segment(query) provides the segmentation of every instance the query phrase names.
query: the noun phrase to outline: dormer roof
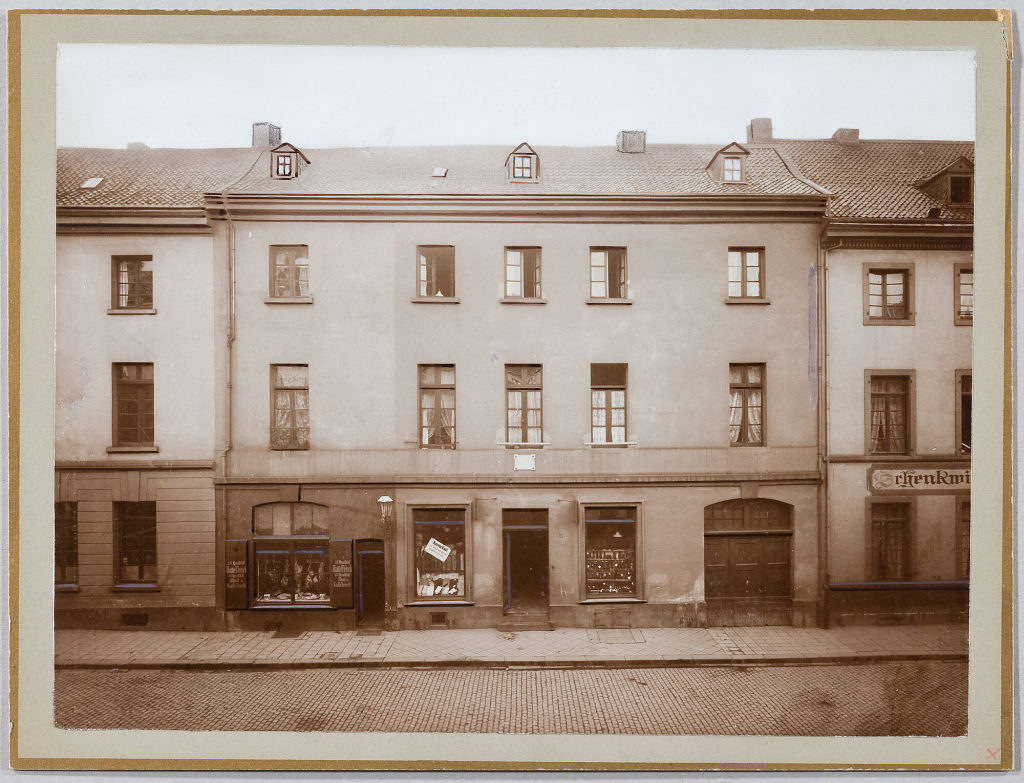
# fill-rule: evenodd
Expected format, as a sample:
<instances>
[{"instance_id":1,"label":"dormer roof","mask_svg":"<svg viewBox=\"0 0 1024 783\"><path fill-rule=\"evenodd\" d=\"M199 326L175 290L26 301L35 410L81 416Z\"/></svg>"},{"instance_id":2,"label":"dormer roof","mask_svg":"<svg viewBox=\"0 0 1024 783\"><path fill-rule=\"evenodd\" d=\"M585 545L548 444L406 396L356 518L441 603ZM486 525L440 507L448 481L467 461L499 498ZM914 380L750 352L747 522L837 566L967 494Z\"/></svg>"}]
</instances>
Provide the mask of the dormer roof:
<instances>
[{"instance_id":1,"label":"dormer roof","mask_svg":"<svg viewBox=\"0 0 1024 783\"><path fill-rule=\"evenodd\" d=\"M285 142L275 147L270 151L273 153L287 152L296 153L302 158L305 163L310 163L310 161L302 151L290 143Z\"/></svg>"},{"instance_id":2,"label":"dormer roof","mask_svg":"<svg viewBox=\"0 0 1024 783\"><path fill-rule=\"evenodd\" d=\"M914 183L914 186L923 190L927 189L929 185L933 184L940 179L951 174L973 174L974 170L974 165L972 161L964 156L959 156L957 159L935 172L924 177Z\"/></svg>"},{"instance_id":3,"label":"dormer roof","mask_svg":"<svg viewBox=\"0 0 1024 783\"><path fill-rule=\"evenodd\" d=\"M727 156L740 155L747 156L750 154L750 150L736 142L733 142L715 152L708 164L706 168L709 168L714 165L720 156Z\"/></svg>"},{"instance_id":4,"label":"dormer roof","mask_svg":"<svg viewBox=\"0 0 1024 783\"><path fill-rule=\"evenodd\" d=\"M520 154L529 154L534 156L538 156L535 150L527 143L521 143L509 153L505 160L505 165L507 166L513 155Z\"/></svg>"}]
</instances>

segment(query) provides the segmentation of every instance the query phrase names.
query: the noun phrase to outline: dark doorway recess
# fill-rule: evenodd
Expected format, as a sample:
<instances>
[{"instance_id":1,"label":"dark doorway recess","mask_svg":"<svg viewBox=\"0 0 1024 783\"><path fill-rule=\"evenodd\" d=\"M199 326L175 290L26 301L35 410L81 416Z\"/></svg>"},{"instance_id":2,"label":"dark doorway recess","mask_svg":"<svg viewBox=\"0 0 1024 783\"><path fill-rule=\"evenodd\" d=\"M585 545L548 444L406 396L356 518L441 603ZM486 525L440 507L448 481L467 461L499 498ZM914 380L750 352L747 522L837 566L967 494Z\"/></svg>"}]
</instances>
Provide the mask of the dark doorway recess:
<instances>
[{"instance_id":1,"label":"dark doorway recess","mask_svg":"<svg viewBox=\"0 0 1024 783\"><path fill-rule=\"evenodd\" d=\"M356 541L357 579L357 595L356 608L360 625L383 625L385 610L385 567L383 542L374 538Z\"/></svg>"},{"instance_id":2,"label":"dark doorway recess","mask_svg":"<svg viewBox=\"0 0 1024 783\"><path fill-rule=\"evenodd\" d=\"M709 626L742 626L791 625L792 619L792 506L778 501L758 499L728 500L705 508L705 586Z\"/></svg>"},{"instance_id":3,"label":"dark doorway recess","mask_svg":"<svg viewBox=\"0 0 1024 783\"><path fill-rule=\"evenodd\" d=\"M506 614L539 615L546 619L548 610L548 513L546 509L533 510L505 509L503 514L504 576L504 607Z\"/></svg>"}]
</instances>

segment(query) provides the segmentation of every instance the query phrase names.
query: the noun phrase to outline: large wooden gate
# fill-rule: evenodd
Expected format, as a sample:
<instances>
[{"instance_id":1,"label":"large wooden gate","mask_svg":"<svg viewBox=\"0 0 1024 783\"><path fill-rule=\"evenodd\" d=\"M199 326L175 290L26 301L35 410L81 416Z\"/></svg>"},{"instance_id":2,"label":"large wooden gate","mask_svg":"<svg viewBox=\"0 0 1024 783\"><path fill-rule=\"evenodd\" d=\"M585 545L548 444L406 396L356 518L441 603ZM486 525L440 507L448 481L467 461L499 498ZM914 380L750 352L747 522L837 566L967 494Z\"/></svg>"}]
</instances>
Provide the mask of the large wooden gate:
<instances>
[{"instance_id":1,"label":"large wooden gate","mask_svg":"<svg viewBox=\"0 0 1024 783\"><path fill-rule=\"evenodd\" d=\"M705 591L709 626L737 626L790 625L792 620L792 506L778 501L753 499L724 501L705 508Z\"/></svg>"}]
</instances>

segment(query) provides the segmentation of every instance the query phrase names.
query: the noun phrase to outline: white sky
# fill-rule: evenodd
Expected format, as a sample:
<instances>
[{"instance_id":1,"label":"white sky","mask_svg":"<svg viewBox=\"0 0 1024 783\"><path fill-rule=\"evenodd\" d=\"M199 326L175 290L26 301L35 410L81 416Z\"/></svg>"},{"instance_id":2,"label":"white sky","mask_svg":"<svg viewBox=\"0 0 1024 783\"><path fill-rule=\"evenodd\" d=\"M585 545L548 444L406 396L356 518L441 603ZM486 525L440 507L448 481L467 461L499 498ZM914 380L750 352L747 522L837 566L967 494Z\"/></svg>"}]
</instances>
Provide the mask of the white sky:
<instances>
[{"instance_id":1,"label":"white sky","mask_svg":"<svg viewBox=\"0 0 1024 783\"><path fill-rule=\"evenodd\" d=\"M753 117L772 117L777 138L828 138L839 127L860 128L862 138L974 139L974 56L966 51L593 49L65 44L59 48L57 72L57 146L123 147L127 142L143 142L152 147L249 147L252 122L268 121L283 127L283 139L302 147L456 144L612 145L620 129L646 129L649 143L724 143L745 140L745 127Z\"/></svg>"}]
</instances>

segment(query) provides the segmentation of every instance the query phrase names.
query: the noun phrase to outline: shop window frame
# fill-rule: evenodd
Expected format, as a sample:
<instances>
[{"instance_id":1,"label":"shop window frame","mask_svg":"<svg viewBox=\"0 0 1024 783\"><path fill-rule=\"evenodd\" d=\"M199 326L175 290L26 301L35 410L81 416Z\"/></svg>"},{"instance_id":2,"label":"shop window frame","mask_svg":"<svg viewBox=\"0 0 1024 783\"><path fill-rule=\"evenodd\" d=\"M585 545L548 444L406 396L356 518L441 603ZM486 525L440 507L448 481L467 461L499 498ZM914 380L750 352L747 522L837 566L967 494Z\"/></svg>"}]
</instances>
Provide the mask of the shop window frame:
<instances>
[{"instance_id":1,"label":"shop window frame","mask_svg":"<svg viewBox=\"0 0 1024 783\"><path fill-rule=\"evenodd\" d=\"M330 564L330 514L328 505L306 501L273 501L252 506L251 519L252 544L250 591L251 606L256 609L316 609L333 608L333 591ZM260 593L260 554L283 554L287 556L291 600L287 602L262 599ZM325 589L324 598L319 600L301 601L296 600L295 569L295 559L298 554L318 554L322 556L322 577ZM257 533L257 508L289 507L289 534L273 534ZM323 532L295 533L295 511L297 507L309 508L311 517L317 515L315 509L321 509L324 519Z\"/></svg>"},{"instance_id":2,"label":"shop window frame","mask_svg":"<svg viewBox=\"0 0 1024 783\"><path fill-rule=\"evenodd\" d=\"M596 501L585 499L577 503L577 521L579 529L578 550L580 604L637 603L645 603L644 512L644 500L608 501L604 500ZM587 554L587 535L588 529L587 510L604 508L629 509L633 511L634 538L633 591L627 594L590 593L588 589Z\"/></svg>"},{"instance_id":3,"label":"shop window frame","mask_svg":"<svg viewBox=\"0 0 1024 783\"><path fill-rule=\"evenodd\" d=\"M438 503L409 501L404 504L407 527L406 541L409 547L409 554L407 566L406 595L405 606L416 606L473 605L473 526L472 503L468 502ZM463 520L464 592L462 596L456 595L419 596L417 591L416 562L417 553L416 540L417 526L416 511L430 511L434 512L447 510L461 512Z\"/></svg>"},{"instance_id":4,"label":"shop window frame","mask_svg":"<svg viewBox=\"0 0 1024 783\"><path fill-rule=\"evenodd\" d=\"M862 280L863 294L863 324L867 326L913 326L915 322L915 279L913 262L891 262L883 261L878 263L868 262L863 264ZM872 274L903 274L904 298L904 312L902 317L887 316L884 312L884 288L883 291L883 315L871 316L870 291Z\"/></svg>"}]
</instances>

